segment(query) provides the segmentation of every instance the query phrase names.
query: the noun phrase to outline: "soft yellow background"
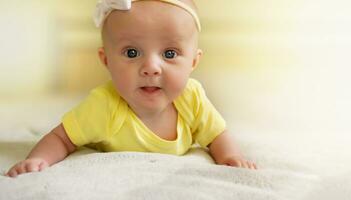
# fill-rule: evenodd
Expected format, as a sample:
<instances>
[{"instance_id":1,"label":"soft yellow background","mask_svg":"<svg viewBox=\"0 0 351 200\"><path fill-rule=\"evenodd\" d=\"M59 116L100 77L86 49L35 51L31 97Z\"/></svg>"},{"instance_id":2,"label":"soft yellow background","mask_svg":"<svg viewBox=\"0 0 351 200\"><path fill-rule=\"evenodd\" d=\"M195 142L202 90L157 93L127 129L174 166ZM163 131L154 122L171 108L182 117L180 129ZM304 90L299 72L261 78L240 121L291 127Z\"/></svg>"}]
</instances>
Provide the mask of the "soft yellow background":
<instances>
[{"instance_id":1,"label":"soft yellow background","mask_svg":"<svg viewBox=\"0 0 351 200\"><path fill-rule=\"evenodd\" d=\"M312 132L350 132L351 94L350 90L351 82L349 77L351 64L350 56L351 44L351 3L342 0L330 1L312 0L308 1L298 0L248 0L244 1L230 0L196 0L203 28L200 40L200 46L204 51L204 55L194 76L203 82L210 98L227 119L234 130L287 131ZM0 102L37 97L44 95L61 95L84 94L91 88L107 79L107 73L99 62L96 51L100 43L99 30L95 28L91 17L96 0L16 0L8 1L0 0Z\"/></svg>"}]
</instances>

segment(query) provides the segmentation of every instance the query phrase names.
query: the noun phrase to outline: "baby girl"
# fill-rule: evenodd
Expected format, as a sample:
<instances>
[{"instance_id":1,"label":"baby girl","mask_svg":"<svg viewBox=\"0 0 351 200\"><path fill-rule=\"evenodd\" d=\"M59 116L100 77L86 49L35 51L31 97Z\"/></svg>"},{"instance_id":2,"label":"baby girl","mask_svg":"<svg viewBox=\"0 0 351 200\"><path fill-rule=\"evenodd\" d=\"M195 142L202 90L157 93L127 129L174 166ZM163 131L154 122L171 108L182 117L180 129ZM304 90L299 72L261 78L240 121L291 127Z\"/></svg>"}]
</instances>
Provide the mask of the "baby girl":
<instances>
[{"instance_id":1,"label":"baby girl","mask_svg":"<svg viewBox=\"0 0 351 200\"><path fill-rule=\"evenodd\" d=\"M190 0L103 0L98 2L96 9L95 22L97 26L101 28L101 33L103 45L98 51L99 57L111 76L111 80L92 90L88 96L77 106L63 116L61 123L41 139L29 154L26 159L16 164L8 171L7 175L13 177L23 173L40 171L64 159L81 146L88 146L104 152L123 151L153 152L178 155L183 155L196 143L205 148L209 148L210 154L217 164L253 169L257 168L255 164L245 159L240 153L227 129L224 120L206 96L204 89L199 82L189 77L199 62L202 52L198 47L198 38L201 27L194 3Z\"/></svg>"}]
</instances>

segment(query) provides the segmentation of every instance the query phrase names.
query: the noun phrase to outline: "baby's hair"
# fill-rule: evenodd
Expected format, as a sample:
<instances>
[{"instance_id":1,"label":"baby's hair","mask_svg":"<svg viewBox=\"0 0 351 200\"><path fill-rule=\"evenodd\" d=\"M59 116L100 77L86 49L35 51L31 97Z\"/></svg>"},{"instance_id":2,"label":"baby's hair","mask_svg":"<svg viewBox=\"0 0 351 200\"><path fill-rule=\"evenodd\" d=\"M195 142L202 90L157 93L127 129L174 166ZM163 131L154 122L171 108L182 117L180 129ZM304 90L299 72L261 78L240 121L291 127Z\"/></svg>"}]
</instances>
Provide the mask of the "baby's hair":
<instances>
[{"instance_id":1,"label":"baby's hair","mask_svg":"<svg viewBox=\"0 0 351 200\"><path fill-rule=\"evenodd\" d=\"M106 23L104 23L101 29L101 37L103 45L104 46L105 46L105 42L107 41L108 36L108 32L107 28ZM196 5L194 1L192 0L178 0L186 4L191 7L194 11L196 13L198 13L198 10Z\"/></svg>"}]
</instances>

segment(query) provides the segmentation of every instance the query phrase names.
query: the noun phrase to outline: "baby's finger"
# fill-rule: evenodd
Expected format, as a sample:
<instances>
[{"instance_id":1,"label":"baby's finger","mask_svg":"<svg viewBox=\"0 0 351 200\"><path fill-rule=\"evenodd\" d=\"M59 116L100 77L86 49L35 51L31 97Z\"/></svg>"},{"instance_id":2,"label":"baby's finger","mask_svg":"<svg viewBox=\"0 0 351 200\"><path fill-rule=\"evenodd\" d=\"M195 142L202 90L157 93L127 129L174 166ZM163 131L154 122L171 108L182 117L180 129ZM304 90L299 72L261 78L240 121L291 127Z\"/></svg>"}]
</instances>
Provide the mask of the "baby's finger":
<instances>
[{"instance_id":1,"label":"baby's finger","mask_svg":"<svg viewBox=\"0 0 351 200\"><path fill-rule=\"evenodd\" d=\"M48 167L48 164L45 162L41 162L39 166L39 171L41 171Z\"/></svg>"},{"instance_id":2,"label":"baby's finger","mask_svg":"<svg viewBox=\"0 0 351 200\"><path fill-rule=\"evenodd\" d=\"M249 169L255 169L254 165L255 164L249 161L248 162Z\"/></svg>"},{"instance_id":3,"label":"baby's finger","mask_svg":"<svg viewBox=\"0 0 351 200\"><path fill-rule=\"evenodd\" d=\"M17 173L15 169L11 169L6 175L10 177L17 177L18 174Z\"/></svg>"},{"instance_id":4,"label":"baby's finger","mask_svg":"<svg viewBox=\"0 0 351 200\"><path fill-rule=\"evenodd\" d=\"M15 166L11 167L6 174L8 176L13 177L17 176L16 168L16 164Z\"/></svg>"},{"instance_id":5,"label":"baby's finger","mask_svg":"<svg viewBox=\"0 0 351 200\"><path fill-rule=\"evenodd\" d=\"M39 166L37 164L29 163L25 166L27 172L35 172L39 171Z\"/></svg>"},{"instance_id":6,"label":"baby's finger","mask_svg":"<svg viewBox=\"0 0 351 200\"><path fill-rule=\"evenodd\" d=\"M242 168L249 168L248 162L244 160L240 163L242 163Z\"/></svg>"},{"instance_id":7,"label":"baby's finger","mask_svg":"<svg viewBox=\"0 0 351 200\"><path fill-rule=\"evenodd\" d=\"M16 167L13 171L15 172L16 176L20 175L22 172L20 168L18 167Z\"/></svg>"},{"instance_id":8,"label":"baby's finger","mask_svg":"<svg viewBox=\"0 0 351 200\"><path fill-rule=\"evenodd\" d=\"M22 162L18 164L16 168L17 174L27 173L26 172L25 164Z\"/></svg>"},{"instance_id":9,"label":"baby's finger","mask_svg":"<svg viewBox=\"0 0 351 200\"><path fill-rule=\"evenodd\" d=\"M242 163L239 161L233 159L229 159L226 164L230 166L236 167L240 167L238 168L242 167Z\"/></svg>"}]
</instances>

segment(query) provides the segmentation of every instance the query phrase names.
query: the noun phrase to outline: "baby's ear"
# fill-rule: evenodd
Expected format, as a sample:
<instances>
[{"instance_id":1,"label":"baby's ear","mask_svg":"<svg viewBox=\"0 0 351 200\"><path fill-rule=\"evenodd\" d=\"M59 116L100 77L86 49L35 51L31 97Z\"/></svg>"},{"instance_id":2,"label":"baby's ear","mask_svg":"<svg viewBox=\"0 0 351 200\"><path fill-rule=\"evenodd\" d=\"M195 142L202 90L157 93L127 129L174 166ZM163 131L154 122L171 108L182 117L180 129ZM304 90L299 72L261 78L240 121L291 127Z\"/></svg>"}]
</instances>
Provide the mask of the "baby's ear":
<instances>
[{"instance_id":1,"label":"baby's ear","mask_svg":"<svg viewBox=\"0 0 351 200\"><path fill-rule=\"evenodd\" d=\"M200 60L200 58L203 54L203 51L201 49L197 49L196 55L195 56L193 60L192 69L193 70L196 68Z\"/></svg>"},{"instance_id":2,"label":"baby's ear","mask_svg":"<svg viewBox=\"0 0 351 200\"><path fill-rule=\"evenodd\" d=\"M107 63L108 65L107 61L107 57L106 56L104 47L100 47L98 50L98 52L100 60L105 67L107 67Z\"/></svg>"}]
</instances>

